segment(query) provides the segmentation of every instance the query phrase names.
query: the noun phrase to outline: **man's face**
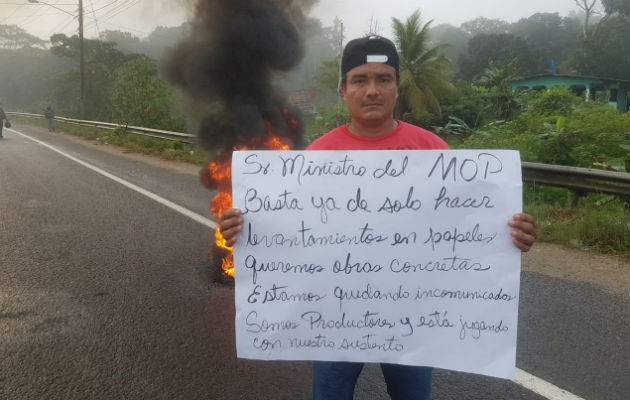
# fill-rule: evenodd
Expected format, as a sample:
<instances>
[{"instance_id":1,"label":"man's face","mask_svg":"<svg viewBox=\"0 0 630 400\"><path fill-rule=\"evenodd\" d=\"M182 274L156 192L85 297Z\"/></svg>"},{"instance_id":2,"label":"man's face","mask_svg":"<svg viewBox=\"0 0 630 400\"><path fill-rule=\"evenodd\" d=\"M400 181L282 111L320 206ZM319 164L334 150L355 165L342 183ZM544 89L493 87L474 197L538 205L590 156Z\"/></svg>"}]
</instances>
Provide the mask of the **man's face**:
<instances>
[{"instance_id":1,"label":"man's face","mask_svg":"<svg viewBox=\"0 0 630 400\"><path fill-rule=\"evenodd\" d=\"M341 85L341 91L353 120L363 125L370 126L377 126L392 118L394 109L398 95L398 84L396 78L396 70L387 64L375 63L367 63L352 69L346 75L346 83Z\"/></svg>"}]
</instances>

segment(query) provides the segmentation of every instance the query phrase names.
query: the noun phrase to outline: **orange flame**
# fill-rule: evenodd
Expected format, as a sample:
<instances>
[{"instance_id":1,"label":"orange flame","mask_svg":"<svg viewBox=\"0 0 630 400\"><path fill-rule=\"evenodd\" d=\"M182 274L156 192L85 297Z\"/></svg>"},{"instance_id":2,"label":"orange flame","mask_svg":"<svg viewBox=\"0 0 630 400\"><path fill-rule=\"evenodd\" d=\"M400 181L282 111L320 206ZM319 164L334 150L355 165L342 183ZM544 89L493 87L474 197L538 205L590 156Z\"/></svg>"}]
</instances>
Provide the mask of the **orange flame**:
<instances>
[{"instance_id":1,"label":"orange flame","mask_svg":"<svg viewBox=\"0 0 630 400\"><path fill-rule=\"evenodd\" d=\"M220 192L210 201L210 209L215 216L219 218L225 210L232 208L231 179L231 157L218 161L212 162L207 166L210 177L220 186ZM254 138L249 145L236 146L233 150L246 150L251 147L254 148L262 148L272 150L291 150L290 144L281 138L273 135L269 128L267 135L260 138ZM215 231L215 245L220 248L227 250L230 254L222 259L222 269L225 274L234 277L233 248L228 246L219 229Z\"/></svg>"}]
</instances>

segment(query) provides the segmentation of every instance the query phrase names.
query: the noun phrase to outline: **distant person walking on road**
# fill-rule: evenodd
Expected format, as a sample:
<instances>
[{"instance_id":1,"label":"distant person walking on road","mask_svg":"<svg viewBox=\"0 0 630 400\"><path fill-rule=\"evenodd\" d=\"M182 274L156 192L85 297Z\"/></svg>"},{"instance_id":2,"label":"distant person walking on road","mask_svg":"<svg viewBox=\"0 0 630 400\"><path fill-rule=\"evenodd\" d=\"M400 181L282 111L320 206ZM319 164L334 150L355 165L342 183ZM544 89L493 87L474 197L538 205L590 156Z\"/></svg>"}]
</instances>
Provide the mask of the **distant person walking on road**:
<instances>
[{"instance_id":1,"label":"distant person walking on road","mask_svg":"<svg viewBox=\"0 0 630 400\"><path fill-rule=\"evenodd\" d=\"M8 121L6 118L6 115L0 103L0 138L2 138L3 125L5 120Z\"/></svg>"},{"instance_id":2,"label":"distant person walking on road","mask_svg":"<svg viewBox=\"0 0 630 400\"><path fill-rule=\"evenodd\" d=\"M54 110L50 107L52 106L48 106L44 111L44 115L48 123L48 129L51 133L55 131L54 120Z\"/></svg>"}]
</instances>

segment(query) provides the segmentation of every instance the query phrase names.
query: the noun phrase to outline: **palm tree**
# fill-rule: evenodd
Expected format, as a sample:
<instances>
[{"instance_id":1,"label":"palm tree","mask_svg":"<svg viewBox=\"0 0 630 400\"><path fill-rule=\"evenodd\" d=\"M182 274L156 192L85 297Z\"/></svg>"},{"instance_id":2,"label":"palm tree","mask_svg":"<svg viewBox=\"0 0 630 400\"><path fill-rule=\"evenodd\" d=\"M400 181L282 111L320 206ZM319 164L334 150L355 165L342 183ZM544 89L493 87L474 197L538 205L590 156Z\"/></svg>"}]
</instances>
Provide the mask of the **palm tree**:
<instances>
[{"instance_id":1,"label":"palm tree","mask_svg":"<svg viewBox=\"0 0 630 400\"><path fill-rule=\"evenodd\" d=\"M488 87L495 87L504 92L511 90L510 89L509 82L520 78L519 70L518 59L513 59L512 62L501 67L497 66L492 60L489 64L475 81L476 84Z\"/></svg>"},{"instance_id":2,"label":"palm tree","mask_svg":"<svg viewBox=\"0 0 630 400\"><path fill-rule=\"evenodd\" d=\"M518 59L515 59L511 62L499 68L492 60L489 65L475 81L475 85L486 87L488 90L485 95L490 101L489 108L500 118L512 119L516 111L521 107L520 96L510 87L509 82L514 80L519 79L519 74Z\"/></svg>"},{"instance_id":3,"label":"palm tree","mask_svg":"<svg viewBox=\"0 0 630 400\"><path fill-rule=\"evenodd\" d=\"M392 19L395 36L395 41L399 51L400 63L400 81L399 98L397 114L411 113L414 119L419 119L426 111L431 110L441 115L441 108L438 98L439 94L455 90L454 86L449 80L449 75L452 69L452 63L444 55L440 54L445 45L428 48L430 21L421 26L420 11L417 10L403 22L395 18Z\"/></svg>"}]
</instances>

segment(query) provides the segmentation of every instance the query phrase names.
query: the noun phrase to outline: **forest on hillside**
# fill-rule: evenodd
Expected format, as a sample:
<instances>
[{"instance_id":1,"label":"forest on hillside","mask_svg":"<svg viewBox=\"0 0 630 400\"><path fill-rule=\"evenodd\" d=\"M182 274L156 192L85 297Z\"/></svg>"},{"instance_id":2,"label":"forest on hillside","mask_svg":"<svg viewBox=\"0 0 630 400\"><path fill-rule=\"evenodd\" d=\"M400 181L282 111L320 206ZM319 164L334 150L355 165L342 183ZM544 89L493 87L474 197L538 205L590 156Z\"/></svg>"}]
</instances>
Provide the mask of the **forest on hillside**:
<instances>
[{"instance_id":1,"label":"forest on hillside","mask_svg":"<svg viewBox=\"0 0 630 400\"><path fill-rule=\"evenodd\" d=\"M163 80L160 73L161 61L165 53L190 32L189 26L185 24L178 27L158 27L150 35L141 38L125 31L103 31L98 39L85 40L86 83L82 108L79 101L80 93L78 37L55 34L47 41L35 37L16 26L0 25L0 100L7 110L39 112L48 105L52 105L58 115L105 121L120 122L164 129L188 130L180 95ZM511 78L552 72L552 63L556 73L604 77L630 81L630 43L629 2L624 0L602 0L602 14L590 9L577 7L572 15L564 17L554 13L537 13L513 23L480 17L462 24L458 27L446 24L435 25L418 15L418 27L425 36L424 46L442 59L438 80L447 83L435 85L434 96L439 108L427 103L415 110L400 110L401 115L407 112L407 120L431 126L445 126L449 113L474 125L477 118L472 111L460 111L470 99L471 86L487 77L488 72L507 73ZM323 26L320 20L309 19L304 30L306 54L300 67L275 79L284 90L315 89L319 110L338 103L336 97L338 59L342 39L339 20L331 26ZM365 30L365 34L374 33L390 36L387 32Z\"/></svg>"}]
</instances>

